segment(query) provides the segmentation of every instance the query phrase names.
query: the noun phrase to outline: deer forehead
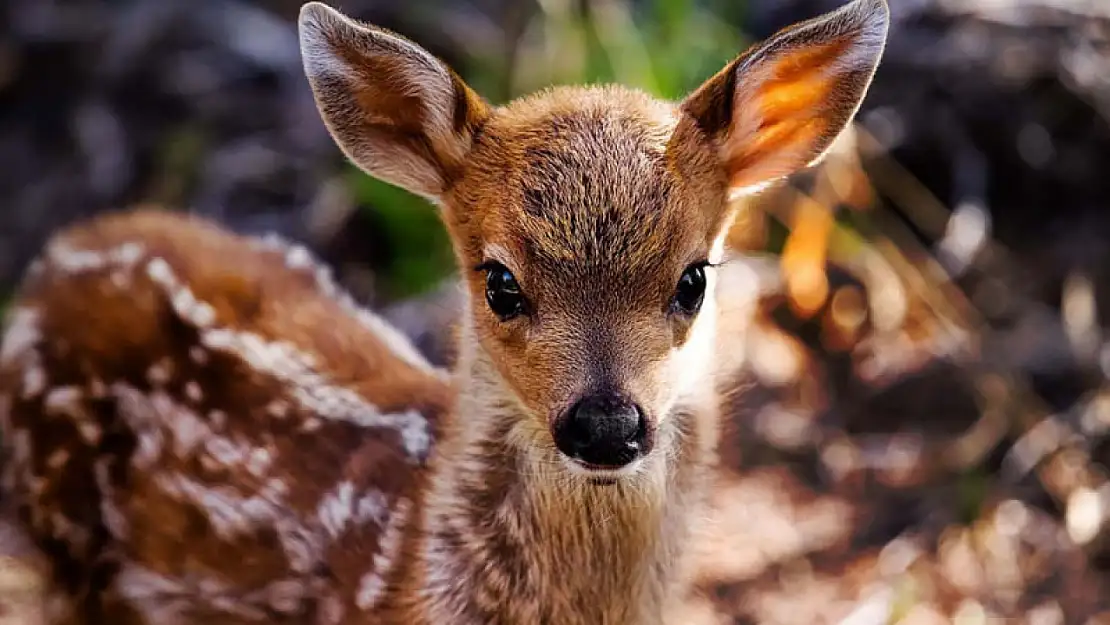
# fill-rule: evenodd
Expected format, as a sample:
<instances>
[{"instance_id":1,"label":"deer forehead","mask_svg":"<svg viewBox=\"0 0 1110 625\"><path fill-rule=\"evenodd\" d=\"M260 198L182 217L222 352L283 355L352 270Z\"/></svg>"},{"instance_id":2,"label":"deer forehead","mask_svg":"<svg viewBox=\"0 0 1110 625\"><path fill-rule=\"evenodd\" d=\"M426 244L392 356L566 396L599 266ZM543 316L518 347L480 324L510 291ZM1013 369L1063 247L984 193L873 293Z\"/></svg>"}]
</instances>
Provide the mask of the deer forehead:
<instances>
[{"instance_id":1,"label":"deer forehead","mask_svg":"<svg viewBox=\"0 0 1110 625\"><path fill-rule=\"evenodd\" d=\"M513 103L492 117L475 143L471 163L454 197L476 228L468 234L476 240L471 252L477 255L492 248L504 252L496 259L521 272L541 266L546 274L564 273L574 281L586 270L594 277L605 271L627 278L698 260L712 227L699 208L709 208L724 199L724 186L704 183L717 181L720 173L708 166L704 172L690 171L697 159L682 161L683 149L673 147L677 117L673 105L621 87L587 88L564 87Z\"/></svg>"}]
</instances>

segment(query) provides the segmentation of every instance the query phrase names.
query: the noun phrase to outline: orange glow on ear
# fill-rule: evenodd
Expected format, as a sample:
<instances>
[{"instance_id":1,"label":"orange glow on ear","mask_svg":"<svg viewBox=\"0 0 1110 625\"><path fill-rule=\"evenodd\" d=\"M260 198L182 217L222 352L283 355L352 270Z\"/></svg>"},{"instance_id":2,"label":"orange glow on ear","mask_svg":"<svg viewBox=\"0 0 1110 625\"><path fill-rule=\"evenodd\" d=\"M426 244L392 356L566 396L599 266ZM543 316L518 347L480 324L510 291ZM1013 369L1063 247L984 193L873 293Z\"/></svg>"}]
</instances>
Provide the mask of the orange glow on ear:
<instances>
[{"instance_id":1,"label":"orange glow on ear","mask_svg":"<svg viewBox=\"0 0 1110 625\"><path fill-rule=\"evenodd\" d=\"M822 45L805 47L781 53L777 56L769 70L769 77L759 88L757 97L763 115L768 118L781 119L807 112L811 114L822 109L836 88L839 77L835 71L835 64L842 59L850 44L849 40L838 40Z\"/></svg>"},{"instance_id":2,"label":"orange glow on ear","mask_svg":"<svg viewBox=\"0 0 1110 625\"><path fill-rule=\"evenodd\" d=\"M811 112L823 108L835 86L835 81L825 73L819 70L814 70L796 80L772 83L760 91L758 98L759 107L765 122L787 121L791 118L806 115L812 116Z\"/></svg>"},{"instance_id":3,"label":"orange glow on ear","mask_svg":"<svg viewBox=\"0 0 1110 625\"><path fill-rule=\"evenodd\" d=\"M836 74L834 65L846 51L849 41L837 41L828 44L781 52L766 71L768 77L759 82L751 103L757 112L755 119L758 125L744 136L731 137L726 166L734 174L732 182L737 186L745 186L751 181L778 176L803 167L819 154L818 147L827 144L828 135L833 133L829 115L825 113L831 102L835 102L835 93L842 77Z\"/></svg>"},{"instance_id":4,"label":"orange glow on ear","mask_svg":"<svg viewBox=\"0 0 1110 625\"><path fill-rule=\"evenodd\" d=\"M803 74L821 70L828 70L849 51L852 41L848 36L818 44L809 44L797 48L780 51L776 56L771 71L773 82L792 82L799 79L798 74Z\"/></svg>"},{"instance_id":5,"label":"orange glow on ear","mask_svg":"<svg viewBox=\"0 0 1110 625\"><path fill-rule=\"evenodd\" d=\"M806 147L812 145L821 134L827 129L827 125L819 118L808 118L786 120L770 123L761 128L759 133L748 142L749 150L755 157L762 153L769 153L777 151L792 151L791 146Z\"/></svg>"},{"instance_id":6,"label":"orange glow on ear","mask_svg":"<svg viewBox=\"0 0 1110 625\"><path fill-rule=\"evenodd\" d=\"M869 87L883 52L889 23L889 10L885 0L856 0L825 16L784 29L763 43L748 50L691 94L683 105L686 112L693 116L707 135L720 142L717 149L729 179L731 196L762 190L770 184L818 162L854 117Z\"/></svg>"}]
</instances>

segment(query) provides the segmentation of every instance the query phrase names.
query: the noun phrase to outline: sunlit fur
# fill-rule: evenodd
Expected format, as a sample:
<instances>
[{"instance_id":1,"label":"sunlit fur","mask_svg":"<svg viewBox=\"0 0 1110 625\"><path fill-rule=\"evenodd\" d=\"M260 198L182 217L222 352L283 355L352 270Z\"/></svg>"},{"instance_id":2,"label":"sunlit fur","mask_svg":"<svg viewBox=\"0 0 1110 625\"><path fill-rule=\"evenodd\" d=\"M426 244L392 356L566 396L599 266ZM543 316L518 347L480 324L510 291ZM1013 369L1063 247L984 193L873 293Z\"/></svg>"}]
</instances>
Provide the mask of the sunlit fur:
<instances>
[{"instance_id":1,"label":"sunlit fur","mask_svg":"<svg viewBox=\"0 0 1110 625\"><path fill-rule=\"evenodd\" d=\"M711 145L689 144L680 155L668 149L679 116L674 108L627 89L560 89L515 103L485 124L459 181L445 198L445 214L472 297L467 332L482 348L467 355L462 366L494 370L485 396L515 407L511 431L526 457L562 468L552 448L549 424L584 394L609 389L628 394L657 426L671 429L667 416L691 398L704 397L706 389L698 383L712 363L705 349L712 337L712 268L709 272L708 307L693 320L667 311L680 275L689 264L707 259L726 220L723 175L701 175L696 166L713 164ZM497 260L513 271L533 310L531 315L503 323L484 304L485 273L469 269L489 260ZM659 464L649 456L644 469Z\"/></svg>"},{"instance_id":2,"label":"sunlit fur","mask_svg":"<svg viewBox=\"0 0 1110 625\"><path fill-rule=\"evenodd\" d=\"M308 50L306 68L325 122L342 150L368 173L423 194L440 206L467 290L456 374L459 396L434 460L414 566L402 579L400 621L501 620L506 622L647 623L658 621L682 572L681 549L698 509L719 432L713 378L717 269L710 267L704 305L692 319L668 309L681 273L694 262L719 263L736 193L756 188L819 160L855 112L878 63L887 27L887 6L880 0L859 0L836 12L789 29L744 54L680 103L663 102L639 91L617 86L557 87L496 107L488 105L448 68L392 33L352 21L318 4L302 11L302 47ZM632 398L655 430L655 450L624 469L602 473L580 470L555 449L551 424L588 394L612 391ZM527 302L527 313L504 321L484 304L485 267L491 260L511 270ZM399 155L420 164L399 177L392 164ZM392 104L397 93L408 98L402 110Z\"/></svg>"},{"instance_id":3,"label":"sunlit fur","mask_svg":"<svg viewBox=\"0 0 1110 625\"><path fill-rule=\"evenodd\" d=\"M483 624L648 625L660 623L682 594L688 541L710 482L720 422L714 376L719 329L736 325L717 314L734 299L718 297L724 241L737 195L818 161L855 114L881 56L888 18L884 0L856 0L829 15L789 28L747 51L677 104L617 86L557 87L499 106L490 106L441 61L396 33L355 22L317 2L305 5L298 20L304 66L323 120L342 152L368 173L436 203L452 241L465 288L455 370L449 375L432 367L381 318L358 308L305 249L281 241L236 236L199 219L146 210L103 217L58 233L26 278L0 348L0 409L10 460L4 467L5 496L16 503L22 524L54 563L58 623L140 625L244 624L395 625ZM621 393L641 407L654 434L654 449L622 469L588 472L556 451L551 425L579 399L600 392ZM494 260L512 270L529 304L525 315L501 320L485 305L483 263ZM671 301L684 269L708 261L705 301L694 316L672 310Z\"/></svg>"}]
</instances>

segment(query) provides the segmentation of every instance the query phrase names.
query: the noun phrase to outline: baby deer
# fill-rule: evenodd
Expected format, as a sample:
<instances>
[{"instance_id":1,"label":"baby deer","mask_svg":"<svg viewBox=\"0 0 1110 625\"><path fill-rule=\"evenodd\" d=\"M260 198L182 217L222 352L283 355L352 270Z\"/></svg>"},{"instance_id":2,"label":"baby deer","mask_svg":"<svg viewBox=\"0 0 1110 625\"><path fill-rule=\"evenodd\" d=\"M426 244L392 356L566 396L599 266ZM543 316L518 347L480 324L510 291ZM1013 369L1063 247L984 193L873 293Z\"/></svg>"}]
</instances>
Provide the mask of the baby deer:
<instances>
[{"instance_id":1,"label":"baby deer","mask_svg":"<svg viewBox=\"0 0 1110 625\"><path fill-rule=\"evenodd\" d=\"M302 7L299 24L304 67L326 125L345 154L369 174L427 198L439 206L464 277L466 304L453 377L434 368L380 318L355 306L305 250L272 238L243 238L196 219L148 209L105 216L58 233L30 269L11 313L0 353L0 413L4 415L5 493L17 500L21 522L53 564L57 600L49 604L54 623L167 625L205 623L618 625L660 623L682 593L683 559L715 457L718 417L712 374L716 319L715 290L734 198L816 162L852 119L881 58L889 22L885 0L856 0L837 11L785 30L745 53L676 105L621 87L559 87L500 106L487 104L441 61L397 34L355 22L315 1Z\"/></svg>"}]
</instances>

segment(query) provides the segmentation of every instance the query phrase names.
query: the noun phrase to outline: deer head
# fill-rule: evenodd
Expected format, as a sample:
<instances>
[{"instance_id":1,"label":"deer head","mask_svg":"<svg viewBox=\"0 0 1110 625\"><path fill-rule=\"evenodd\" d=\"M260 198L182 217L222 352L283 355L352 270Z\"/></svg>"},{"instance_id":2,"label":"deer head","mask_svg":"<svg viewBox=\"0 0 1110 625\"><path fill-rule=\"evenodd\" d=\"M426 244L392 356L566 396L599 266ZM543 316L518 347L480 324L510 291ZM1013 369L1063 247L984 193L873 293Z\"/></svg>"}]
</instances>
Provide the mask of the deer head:
<instances>
[{"instance_id":1,"label":"deer head","mask_svg":"<svg viewBox=\"0 0 1110 625\"><path fill-rule=\"evenodd\" d=\"M524 453L562 466L571 474L617 479L666 454L675 428L671 423L703 388L713 347L715 270L723 261L724 235L733 218L731 200L819 161L853 117L869 85L883 51L889 19L885 0L856 0L841 9L784 30L740 55L678 104L620 87L558 87L499 106L490 105L439 59L398 34L356 22L319 3L307 3L299 17L304 66L325 124L344 153L368 174L421 195L437 205L450 235L469 296L461 363L505 417L505 437Z\"/></svg>"}]
</instances>

